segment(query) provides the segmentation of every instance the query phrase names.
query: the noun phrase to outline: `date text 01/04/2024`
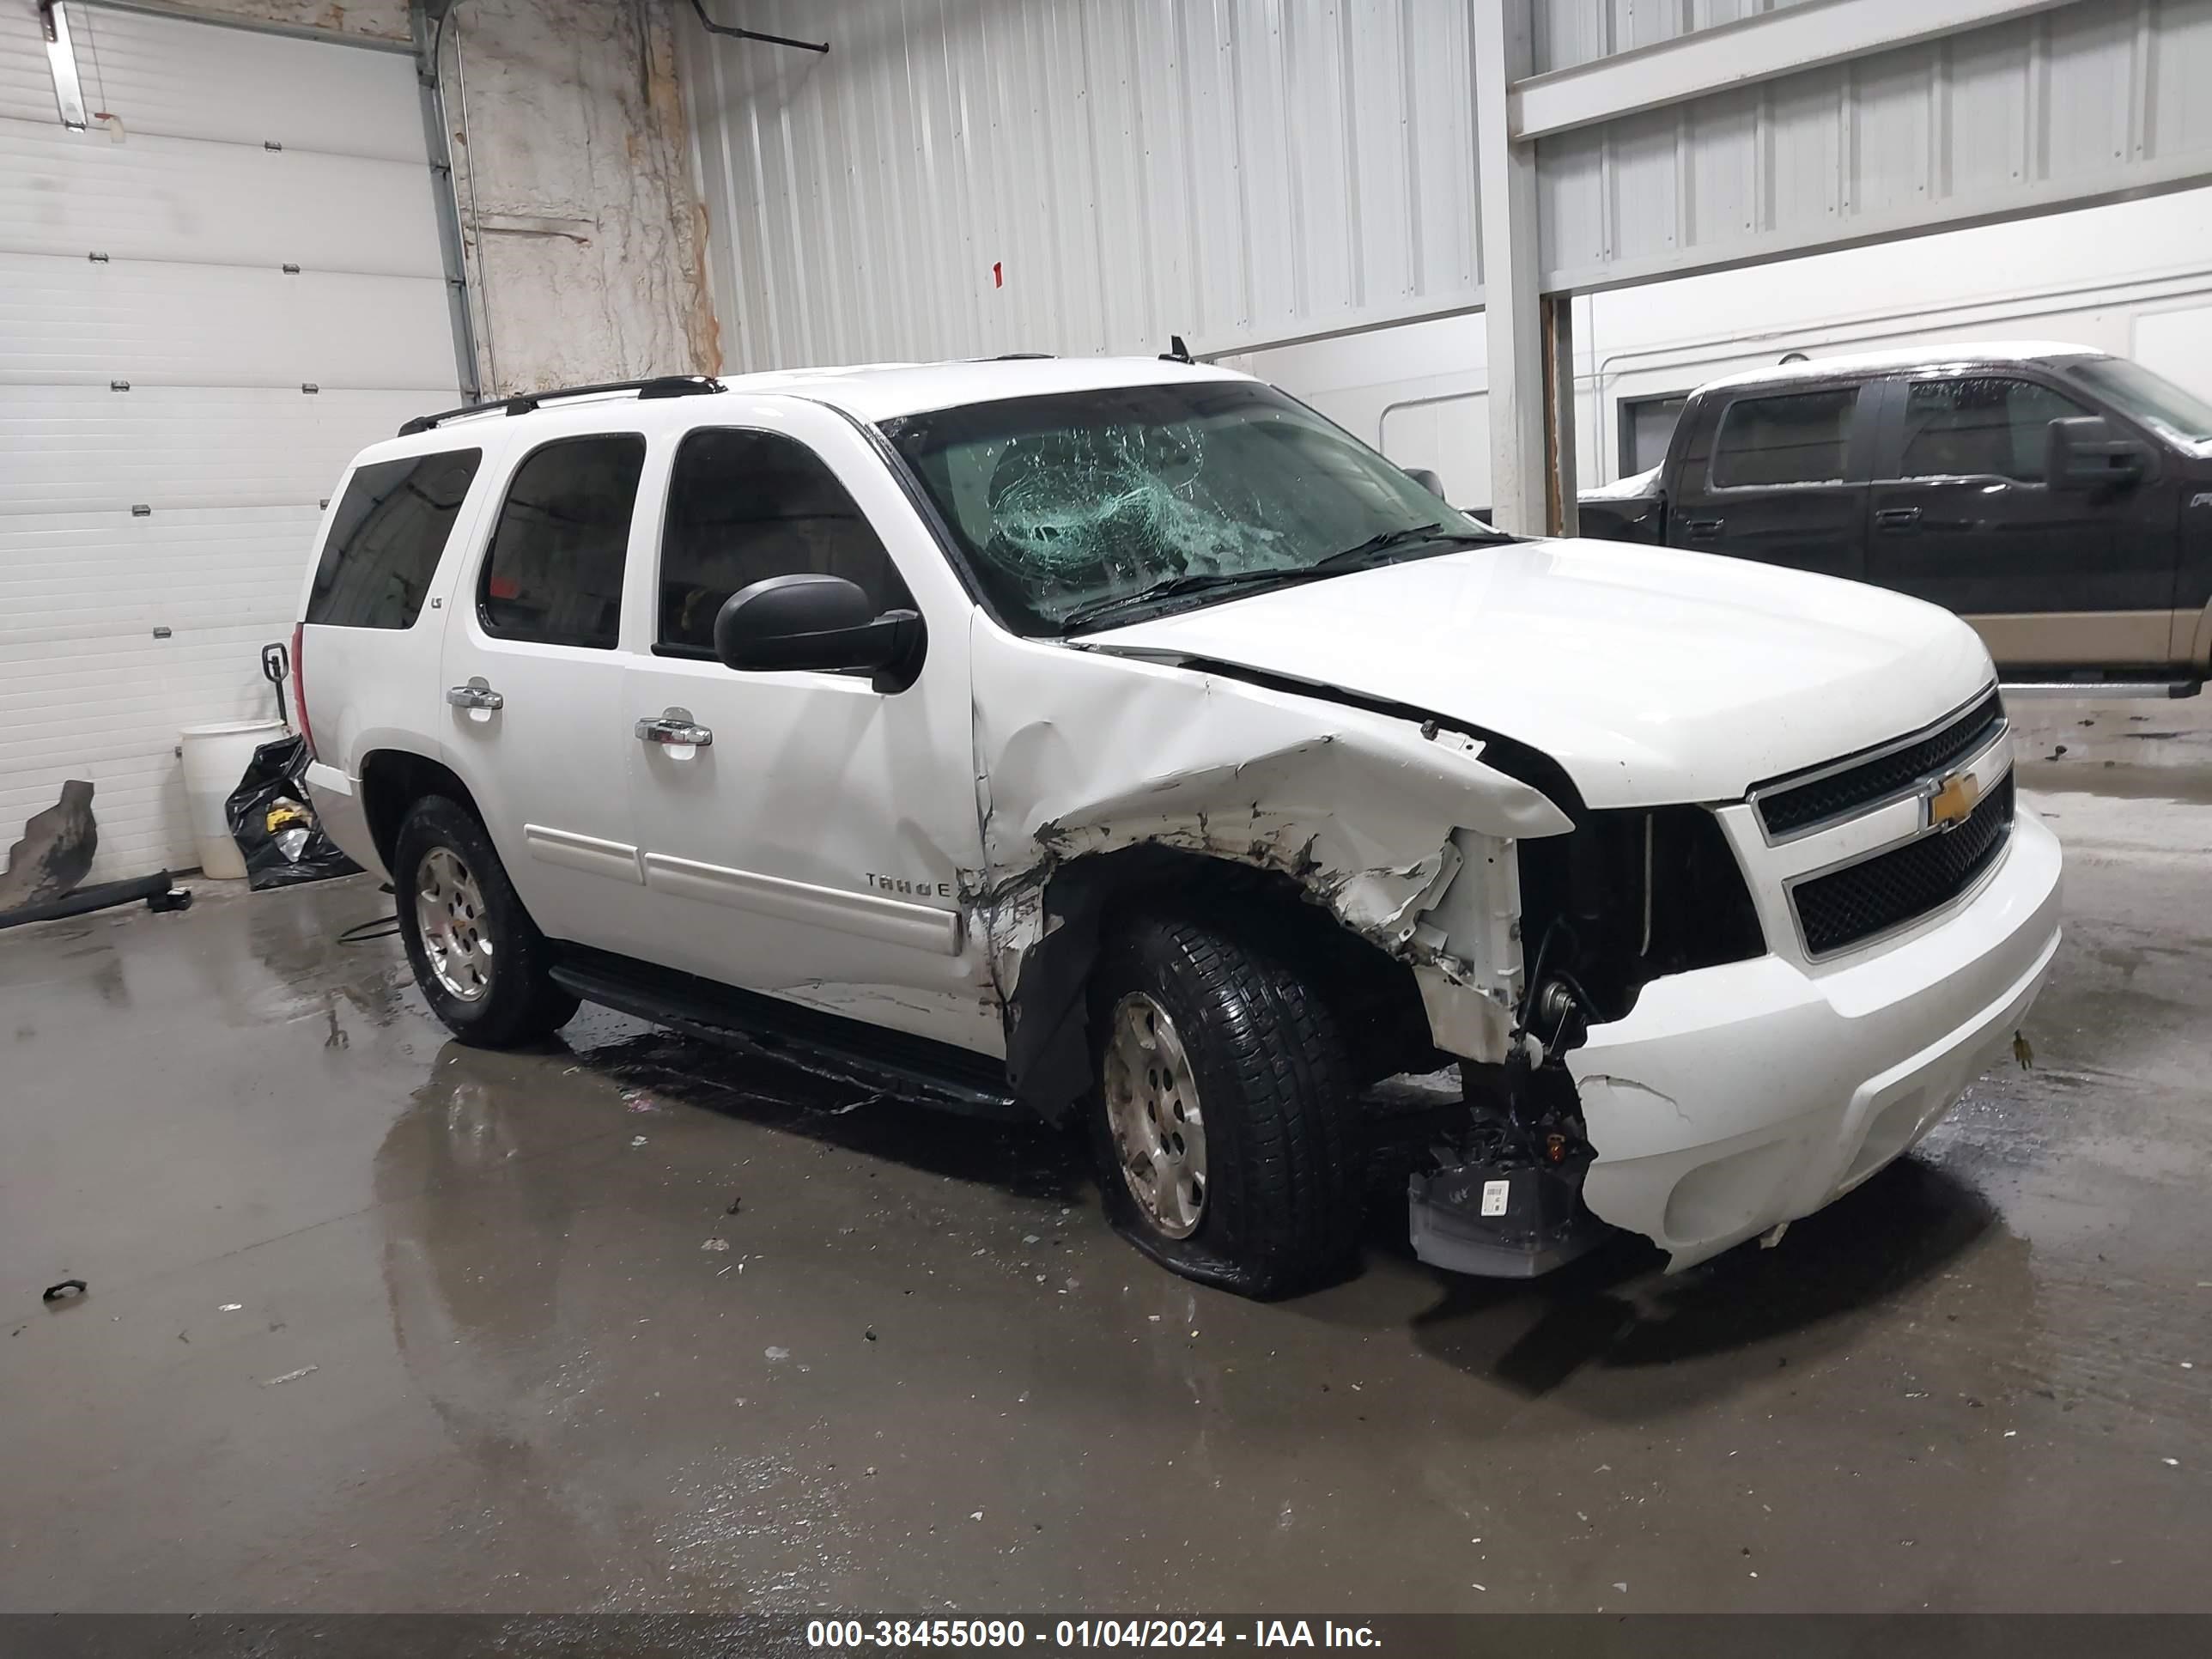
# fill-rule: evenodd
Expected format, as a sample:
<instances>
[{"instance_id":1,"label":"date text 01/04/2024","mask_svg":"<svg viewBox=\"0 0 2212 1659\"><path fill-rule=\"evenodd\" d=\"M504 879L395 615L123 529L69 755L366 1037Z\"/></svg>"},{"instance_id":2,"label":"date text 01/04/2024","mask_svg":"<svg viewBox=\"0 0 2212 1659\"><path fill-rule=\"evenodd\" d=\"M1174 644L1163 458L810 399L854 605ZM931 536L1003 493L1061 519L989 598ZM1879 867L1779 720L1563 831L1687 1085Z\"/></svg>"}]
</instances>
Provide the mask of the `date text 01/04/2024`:
<instances>
[{"instance_id":1,"label":"date text 01/04/2024","mask_svg":"<svg viewBox=\"0 0 2212 1659\"><path fill-rule=\"evenodd\" d=\"M1377 1635L1368 1626L1303 1620L1254 1620L1248 1628L1235 1628L1221 1619L1059 1620L1048 1627L1017 1620L835 1620L810 1621L805 1632L809 1646L836 1650L941 1648L1007 1651L1035 1644L1060 1649L1225 1647L1232 1643L1261 1648L1370 1648L1381 1645Z\"/></svg>"}]
</instances>

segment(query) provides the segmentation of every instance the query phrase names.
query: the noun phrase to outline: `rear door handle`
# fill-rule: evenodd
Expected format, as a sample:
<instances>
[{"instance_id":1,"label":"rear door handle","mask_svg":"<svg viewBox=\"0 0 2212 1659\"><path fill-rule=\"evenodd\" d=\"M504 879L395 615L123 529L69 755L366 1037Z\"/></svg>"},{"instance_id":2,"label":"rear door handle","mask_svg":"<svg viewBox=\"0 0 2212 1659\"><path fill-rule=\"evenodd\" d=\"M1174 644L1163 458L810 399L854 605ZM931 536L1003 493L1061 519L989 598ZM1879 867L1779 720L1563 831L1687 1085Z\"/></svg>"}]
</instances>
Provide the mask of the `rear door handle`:
<instances>
[{"instance_id":1,"label":"rear door handle","mask_svg":"<svg viewBox=\"0 0 2212 1659\"><path fill-rule=\"evenodd\" d=\"M451 707L466 710L496 711L503 708L503 695L491 689L483 677L474 677L465 684L449 688L445 694L445 699Z\"/></svg>"},{"instance_id":2,"label":"rear door handle","mask_svg":"<svg viewBox=\"0 0 2212 1659\"><path fill-rule=\"evenodd\" d=\"M1876 523L1882 528L1894 530L1905 530L1917 526L1922 519L1922 509L1917 507L1880 509L1875 514Z\"/></svg>"},{"instance_id":3,"label":"rear door handle","mask_svg":"<svg viewBox=\"0 0 2212 1659\"><path fill-rule=\"evenodd\" d=\"M699 748L710 747L714 738L712 730L696 723L689 710L672 706L661 716L640 718L635 725L635 733L641 741L672 747Z\"/></svg>"},{"instance_id":4,"label":"rear door handle","mask_svg":"<svg viewBox=\"0 0 2212 1659\"><path fill-rule=\"evenodd\" d=\"M1723 531L1724 520L1717 518L1686 520L1684 526L1686 536L1691 540L1710 540L1717 538Z\"/></svg>"}]
</instances>

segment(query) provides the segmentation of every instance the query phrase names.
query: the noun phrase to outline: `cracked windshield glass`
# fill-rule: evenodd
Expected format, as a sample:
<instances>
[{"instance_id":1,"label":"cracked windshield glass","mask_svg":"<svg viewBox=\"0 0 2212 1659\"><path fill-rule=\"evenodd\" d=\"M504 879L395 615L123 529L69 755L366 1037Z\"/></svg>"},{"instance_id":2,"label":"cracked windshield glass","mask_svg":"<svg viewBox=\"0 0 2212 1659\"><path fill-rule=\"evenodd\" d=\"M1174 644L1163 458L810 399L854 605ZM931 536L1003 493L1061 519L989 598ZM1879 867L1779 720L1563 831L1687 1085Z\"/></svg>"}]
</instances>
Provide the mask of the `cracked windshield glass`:
<instances>
[{"instance_id":1,"label":"cracked windshield glass","mask_svg":"<svg viewBox=\"0 0 2212 1659\"><path fill-rule=\"evenodd\" d=\"M1165 608L1227 599L1278 585L1502 539L1486 526L1449 507L1389 461L1295 401L1259 385L1234 381L1194 381L1077 392L970 405L890 421L884 429L922 481L1000 616L1023 633L1054 634L1135 620Z\"/></svg>"}]
</instances>

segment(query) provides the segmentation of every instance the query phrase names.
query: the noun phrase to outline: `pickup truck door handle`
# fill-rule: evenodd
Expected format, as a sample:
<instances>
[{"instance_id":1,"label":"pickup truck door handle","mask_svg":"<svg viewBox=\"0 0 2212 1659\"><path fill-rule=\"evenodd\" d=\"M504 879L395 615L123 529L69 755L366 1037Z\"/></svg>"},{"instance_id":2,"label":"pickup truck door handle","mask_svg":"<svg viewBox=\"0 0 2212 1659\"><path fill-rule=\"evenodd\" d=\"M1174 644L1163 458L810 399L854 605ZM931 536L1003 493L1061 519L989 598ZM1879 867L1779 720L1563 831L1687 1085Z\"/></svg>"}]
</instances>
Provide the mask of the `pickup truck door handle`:
<instances>
[{"instance_id":1,"label":"pickup truck door handle","mask_svg":"<svg viewBox=\"0 0 2212 1659\"><path fill-rule=\"evenodd\" d=\"M1877 525L1885 529L1903 531L1917 526L1922 518L1922 509L1917 507L1878 509L1875 515Z\"/></svg>"},{"instance_id":2,"label":"pickup truck door handle","mask_svg":"<svg viewBox=\"0 0 2212 1659\"><path fill-rule=\"evenodd\" d=\"M1687 520L1683 526L1686 536L1691 540L1710 540L1717 538L1723 531L1724 520L1718 518Z\"/></svg>"},{"instance_id":3,"label":"pickup truck door handle","mask_svg":"<svg viewBox=\"0 0 2212 1659\"><path fill-rule=\"evenodd\" d=\"M661 716L640 718L635 723L635 733L641 741L672 747L701 748L711 746L714 739L712 730L695 722L690 710L671 706Z\"/></svg>"},{"instance_id":4,"label":"pickup truck door handle","mask_svg":"<svg viewBox=\"0 0 2212 1659\"><path fill-rule=\"evenodd\" d=\"M503 695L490 688L482 677L475 677L463 685L450 687L445 694L445 701L453 708L467 710L497 711L503 708Z\"/></svg>"}]
</instances>

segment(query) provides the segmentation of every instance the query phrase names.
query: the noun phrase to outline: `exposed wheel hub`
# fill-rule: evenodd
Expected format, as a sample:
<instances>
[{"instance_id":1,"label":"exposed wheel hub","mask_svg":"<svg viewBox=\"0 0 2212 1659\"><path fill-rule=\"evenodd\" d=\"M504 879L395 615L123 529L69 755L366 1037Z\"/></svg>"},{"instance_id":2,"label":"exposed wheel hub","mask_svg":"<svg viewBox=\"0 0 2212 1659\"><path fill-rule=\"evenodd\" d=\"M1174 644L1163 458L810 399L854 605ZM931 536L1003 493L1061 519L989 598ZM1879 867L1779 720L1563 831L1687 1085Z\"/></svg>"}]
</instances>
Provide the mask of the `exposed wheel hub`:
<instances>
[{"instance_id":1,"label":"exposed wheel hub","mask_svg":"<svg viewBox=\"0 0 2212 1659\"><path fill-rule=\"evenodd\" d=\"M1194 1077L1179 1035L1164 1007L1145 993L1131 993L1117 1003L1104 1055L1103 1078L1105 1106L1120 1164L1130 1192L1152 1226L1167 1237L1182 1239L1195 1231L1203 1218L1207 1190L1205 1133Z\"/></svg>"},{"instance_id":2,"label":"exposed wheel hub","mask_svg":"<svg viewBox=\"0 0 2212 1659\"><path fill-rule=\"evenodd\" d=\"M483 899L476 878L459 857L447 847L435 847L426 854L418 865L415 884L416 915L422 947L434 977L447 993L464 1002L477 1002L490 993L494 967L494 943L489 931Z\"/></svg>"}]
</instances>

